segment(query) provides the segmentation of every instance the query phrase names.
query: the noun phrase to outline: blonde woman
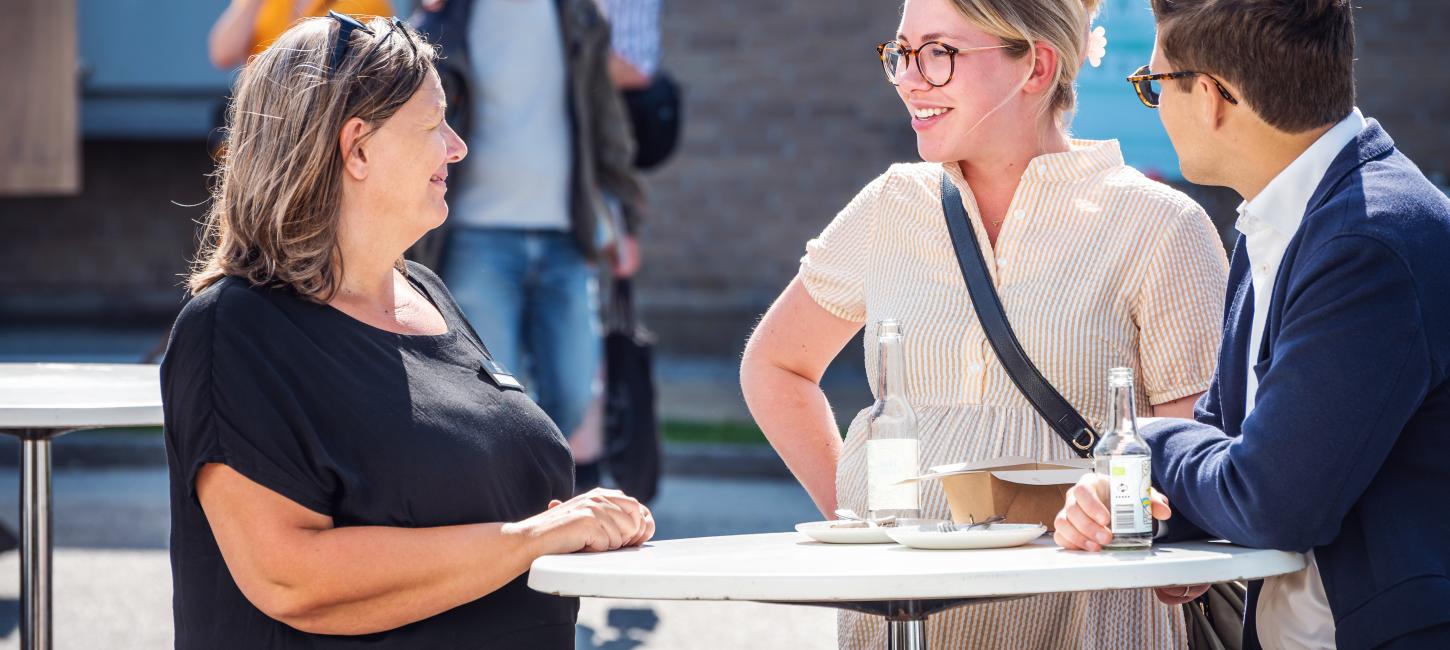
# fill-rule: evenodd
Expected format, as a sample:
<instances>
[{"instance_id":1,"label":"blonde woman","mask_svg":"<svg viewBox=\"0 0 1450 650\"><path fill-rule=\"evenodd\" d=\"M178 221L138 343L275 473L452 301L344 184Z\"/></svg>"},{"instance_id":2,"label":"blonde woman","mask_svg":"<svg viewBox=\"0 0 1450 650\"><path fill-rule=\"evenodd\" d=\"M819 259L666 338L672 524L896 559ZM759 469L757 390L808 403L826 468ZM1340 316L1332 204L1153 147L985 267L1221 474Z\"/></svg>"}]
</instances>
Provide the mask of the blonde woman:
<instances>
[{"instance_id":1,"label":"blonde woman","mask_svg":"<svg viewBox=\"0 0 1450 650\"><path fill-rule=\"evenodd\" d=\"M923 163L895 165L870 184L808 245L798 274L767 313L747 346L741 372L744 393L755 419L824 514L842 506L865 512L864 414L856 416L843 444L818 381L827 364L864 325L868 376L875 377L876 322L897 318L905 331L906 395L918 413L922 466L1016 454L1044 459L1071 457L1071 451L1020 395L997 360L974 313L955 258L939 197L943 172L957 185L1006 311L1030 358L1077 409L1095 422L1106 412L1106 370L1117 365L1136 369L1142 415L1186 416L1213 376L1227 269L1224 251L1204 211L1187 197L1125 166L1116 142L1070 140L1065 131L1077 71L1087 56L1090 22L1098 0L906 0L896 38L881 47L888 80L895 84L917 138ZM933 648L1176 648L1185 645L1182 615L1145 590L1051 595L955 610L934 618L929 634ZM838 629L841 648L884 647L884 624L844 612ZM949 510L939 486L927 484L920 495L923 517L948 517Z\"/></svg>"},{"instance_id":2,"label":"blonde woman","mask_svg":"<svg viewBox=\"0 0 1450 650\"><path fill-rule=\"evenodd\" d=\"M573 648L577 601L530 591L524 573L541 554L609 550L642 543L654 533L650 511L622 493L598 490L572 499L573 462L561 433L479 341L446 289L430 270L400 258L409 246L445 220L448 167L466 156L466 147L444 120L444 97L434 66L435 50L396 20L362 23L338 15L301 22L245 66L234 89L227 152L220 169L199 266L189 281L195 294L176 321L161 370L170 469L175 634L178 649L400 647Z\"/></svg>"}]
</instances>

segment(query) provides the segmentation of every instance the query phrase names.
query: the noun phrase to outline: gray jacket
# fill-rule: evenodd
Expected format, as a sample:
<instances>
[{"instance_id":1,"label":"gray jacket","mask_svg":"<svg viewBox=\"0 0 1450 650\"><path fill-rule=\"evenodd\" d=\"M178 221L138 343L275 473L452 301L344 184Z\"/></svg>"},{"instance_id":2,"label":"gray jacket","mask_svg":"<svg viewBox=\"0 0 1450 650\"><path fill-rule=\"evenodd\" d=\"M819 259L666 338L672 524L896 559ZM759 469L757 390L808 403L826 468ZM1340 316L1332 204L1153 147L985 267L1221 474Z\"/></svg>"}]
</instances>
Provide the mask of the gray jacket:
<instances>
[{"instance_id":1,"label":"gray jacket","mask_svg":"<svg viewBox=\"0 0 1450 650\"><path fill-rule=\"evenodd\" d=\"M632 163L635 149L630 123L621 97L608 75L611 31L593 0L555 0L561 21L561 33L567 65L568 97L573 159L569 201L572 232L578 246L590 260L598 259L597 230L600 218L609 213L603 197L605 191L620 201L626 229L631 233L637 232L645 209L643 186ZM468 53L468 27L474 2L487 0L450 0L437 12L420 12L412 22L441 48L438 68L448 100L448 122L466 140L470 131L472 73ZM518 47L515 43L499 47Z\"/></svg>"}]
</instances>

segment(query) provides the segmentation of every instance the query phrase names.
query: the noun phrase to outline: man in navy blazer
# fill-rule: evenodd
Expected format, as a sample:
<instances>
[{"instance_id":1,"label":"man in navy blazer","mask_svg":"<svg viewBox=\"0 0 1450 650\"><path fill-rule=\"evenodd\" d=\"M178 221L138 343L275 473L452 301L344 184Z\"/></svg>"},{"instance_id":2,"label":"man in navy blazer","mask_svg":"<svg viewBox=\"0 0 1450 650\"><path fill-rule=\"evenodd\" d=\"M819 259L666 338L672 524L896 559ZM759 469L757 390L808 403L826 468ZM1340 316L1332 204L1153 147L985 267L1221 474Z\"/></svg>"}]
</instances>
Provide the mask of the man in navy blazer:
<instances>
[{"instance_id":1,"label":"man in navy blazer","mask_svg":"<svg viewBox=\"0 0 1450 650\"><path fill-rule=\"evenodd\" d=\"M1166 540L1211 536L1243 545L1307 553L1306 570L1252 583L1246 608L1245 648L1450 648L1450 199L1427 180L1376 121L1364 118L1353 104L1353 23L1348 0L1153 0L1158 38L1151 65L1132 78L1144 103L1158 108L1188 181L1232 187L1243 196L1225 310L1225 331L1215 381L1196 406L1195 420L1146 420L1141 429L1152 450L1154 484L1163 495L1154 516L1171 514L1160 532ZM1103 478L1093 476L1073 487L1054 536L1063 547L1095 551L1110 537ZM1170 603L1189 602L1206 587L1158 589L1159 597Z\"/></svg>"}]
</instances>

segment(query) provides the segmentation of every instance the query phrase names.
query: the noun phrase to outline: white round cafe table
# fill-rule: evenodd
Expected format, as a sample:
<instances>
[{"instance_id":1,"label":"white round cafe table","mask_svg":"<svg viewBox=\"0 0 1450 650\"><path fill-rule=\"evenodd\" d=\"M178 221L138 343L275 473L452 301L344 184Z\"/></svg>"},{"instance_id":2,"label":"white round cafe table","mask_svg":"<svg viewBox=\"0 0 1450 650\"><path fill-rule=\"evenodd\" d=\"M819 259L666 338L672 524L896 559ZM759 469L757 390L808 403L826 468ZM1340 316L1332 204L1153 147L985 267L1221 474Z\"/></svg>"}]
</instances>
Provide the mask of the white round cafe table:
<instances>
[{"instance_id":1,"label":"white round cafe table","mask_svg":"<svg viewBox=\"0 0 1450 650\"><path fill-rule=\"evenodd\" d=\"M19 538L21 593L21 649L51 648L51 471L50 440L76 429L119 426L154 426L163 424L158 365L128 364L78 364L0 363L0 432L21 438L21 529Z\"/></svg>"},{"instance_id":2,"label":"white round cafe table","mask_svg":"<svg viewBox=\"0 0 1450 650\"><path fill-rule=\"evenodd\" d=\"M832 606L886 617L889 629L888 644L893 649L923 650L926 646L925 622L931 614L959 606L1050 593L1175 586L1260 578L1298 571L1306 566L1302 554L1250 549L1219 542L1196 542L1159 545L1150 551L1095 553L1069 552L1056 547L1047 536L1016 548L961 551L917 550L894 544L864 545L819 544L796 532L657 541L642 547L605 553L546 556L533 562L528 583L536 591L566 596L671 600L735 600Z\"/></svg>"}]
</instances>

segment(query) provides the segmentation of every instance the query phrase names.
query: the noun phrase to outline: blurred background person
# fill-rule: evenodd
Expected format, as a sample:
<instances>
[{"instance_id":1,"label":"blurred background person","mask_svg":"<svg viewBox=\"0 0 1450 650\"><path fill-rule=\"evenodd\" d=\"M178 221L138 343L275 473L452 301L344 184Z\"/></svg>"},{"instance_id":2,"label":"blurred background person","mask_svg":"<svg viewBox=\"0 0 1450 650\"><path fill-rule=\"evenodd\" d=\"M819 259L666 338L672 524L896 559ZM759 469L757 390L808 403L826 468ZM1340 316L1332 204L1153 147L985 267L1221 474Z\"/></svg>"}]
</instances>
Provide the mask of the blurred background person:
<instances>
[{"instance_id":1,"label":"blurred background person","mask_svg":"<svg viewBox=\"0 0 1450 650\"><path fill-rule=\"evenodd\" d=\"M209 58L213 66L220 70L231 70L244 64L250 56L261 52L290 27L302 18L324 16L330 11L357 16L394 16L394 8L388 0L231 0L212 26L207 42ZM207 149L218 158L226 136L221 129L225 122L226 98L220 98L215 105L211 118L211 129L207 138ZM153 351L152 358L158 358L166 340L162 339Z\"/></svg>"},{"instance_id":2,"label":"blurred background person","mask_svg":"<svg viewBox=\"0 0 1450 650\"><path fill-rule=\"evenodd\" d=\"M654 334L642 325L636 304L636 286L631 278L605 273L600 275L604 334L604 366L599 373L600 391L570 440L577 462L599 462L609 482L648 502L656 492L662 470L654 375ZM678 85L661 67L661 0L596 0L611 29L610 76L624 100L635 145L634 165L641 173L655 170L674 154L681 134L681 97ZM620 223L620 204L614 197L606 197L615 223Z\"/></svg>"},{"instance_id":3,"label":"blurred background person","mask_svg":"<svg viewBox=\"0 0 1450 650\"><path fill-rule=\"evenodd\" d=\"M682 92L673 77L661 68L661 0L597 0L611 28L610 78L621 91L627 108L636 145L635 166L644 171L656 169L673 155L680 139L682 119Z\"/></svg>"},{"instance_id":4,"label":"blurred background person","mask_svg":"<svg viewBox=\"0 0 1450 650\"><path fill-rule=\"evenodd\" d=\"M208 41L208 49L211 63L219 69L230 69L243 64L248 57L262 51L300 18L326 15L328 11L357 16L392 16L395 12L393 5L387 0L232 0L227 8L217 19L211 30Z\"/></svg>"},{"instance_id":5,"label":"blurred background person","mask_svg":"<svg viewBox=\"0 0 1450 650\"><path fill-rule=\"evenodd\" d=\"M419 27L442 46L441 65L460 134L473 153L454 177L453 210L440 261L443 275L462 308L502 363L525 374L541 408L572 438L595 395L601 352L596 261L605 260L617 276L632 276L640 265L635 235L644 211L643 189L632 165L634 149L622 102L609 77L609 29L593 0L430 0L421 4ZM588 461L579 467L577 482L581 488L597 483L597 469ZM620 201L622 229L611 228L606 193Z\"/></svg>"},{"instance_id":6,"label":"blurred background person","mask_svg":"<svg viewBox=\"0 0 1450 650\"><path fill-rule=\"evenodd\" d=\"M647 87L650 83L659 67L661 52L660 16L662 0L596 0L611 29L611 53L608 67L610 78L620 90L635 90Z\"/></svg>"}]
</instances>

